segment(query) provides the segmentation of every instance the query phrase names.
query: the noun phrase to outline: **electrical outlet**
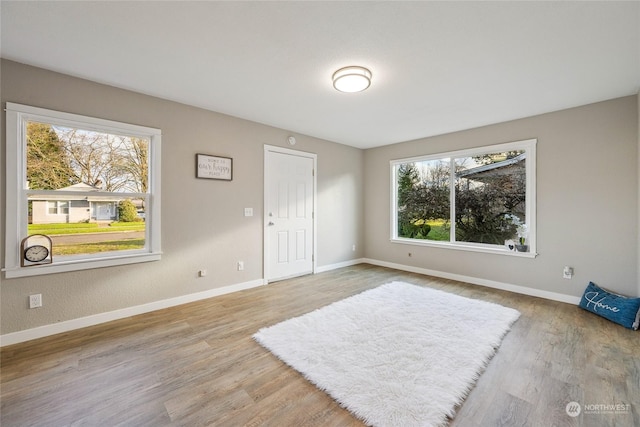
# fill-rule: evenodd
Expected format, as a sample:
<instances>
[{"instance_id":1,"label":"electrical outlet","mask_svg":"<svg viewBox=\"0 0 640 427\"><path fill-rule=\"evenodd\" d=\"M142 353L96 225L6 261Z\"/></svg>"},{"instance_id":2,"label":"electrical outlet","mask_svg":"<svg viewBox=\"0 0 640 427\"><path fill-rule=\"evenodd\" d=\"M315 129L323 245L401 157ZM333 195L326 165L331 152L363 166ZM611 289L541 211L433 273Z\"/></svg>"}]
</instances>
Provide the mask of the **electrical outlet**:
<instances>
[{"instance_id":1,"label":"electrical outlet","mask_svg":"<svg viewBox=\"0 0 640 427\"><path fill-rule=\"evenodd\" d=\"M568 279L572 279L573 273L574 273L573 268L569 266L565 266L563 270L563 278Z\"/></svg>"},{"instance_id":2,"label":"electrical outlet","mask_svg":"<svg viewBox=\"0 0 640 427\"><path fill-rule=\"evenodd\" d=\"M356 249L356 245L354 245L356 244L352 245L352 251L354 251L355 253Z\"/></svg>"},{"instance_id":3,"label":"electrical outlet","mask_svg":"<svg viewBox=\"0 0 640 427\"><path fill-rule=\"evenodd\" d=\"M40 294L29 295L29 307L30 309L42 307L42 295Z\"/></svg>"},{"instance_id":4,"label":"electrical outlet","mask_svg":"<svg viewBox=\"0 0 640 427\"><path fill-rule=\"evenodd\" d=\"M242 261L238 261L237 264L237 270L239 271L243 271L244 269L244 262Z\"/></svg>"}]
</instances>

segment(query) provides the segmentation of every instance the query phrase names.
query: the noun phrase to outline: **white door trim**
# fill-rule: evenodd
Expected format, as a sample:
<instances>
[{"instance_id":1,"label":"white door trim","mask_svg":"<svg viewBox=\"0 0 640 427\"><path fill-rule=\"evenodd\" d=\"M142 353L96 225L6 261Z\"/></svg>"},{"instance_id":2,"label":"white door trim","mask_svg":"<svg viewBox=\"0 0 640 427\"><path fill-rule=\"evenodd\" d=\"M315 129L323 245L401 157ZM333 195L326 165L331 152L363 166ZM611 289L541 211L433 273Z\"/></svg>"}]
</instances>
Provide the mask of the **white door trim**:
<instances>
[{"instance_id":1,"label":"white door trim","mask_svg":"<svg viewBox=\"0 0 640 427\"><path fill-rule=\"evenodd\" d=\"M269 272L269 260L270 250L268 229L267 225L268 221L267 215L268 209L268 190L267 186L269 181L268 176L267 152L272 152L292 155L313 159L313 222L312 226L313 228L312 239L313 237L312 273L316 275L317 255L317 183L317 154L275 146L265 144L263 158L264 165L263 190L263 280L264 284L268 284Z\"/></svg>"}]
</instances>

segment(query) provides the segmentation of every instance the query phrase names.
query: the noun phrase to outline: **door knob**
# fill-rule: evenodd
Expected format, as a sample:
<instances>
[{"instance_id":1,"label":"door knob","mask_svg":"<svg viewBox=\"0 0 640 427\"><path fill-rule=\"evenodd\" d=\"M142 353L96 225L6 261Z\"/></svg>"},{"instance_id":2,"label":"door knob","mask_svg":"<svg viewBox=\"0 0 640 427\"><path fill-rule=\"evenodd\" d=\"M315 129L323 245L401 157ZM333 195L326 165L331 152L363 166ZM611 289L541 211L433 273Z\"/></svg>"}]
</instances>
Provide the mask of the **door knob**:
<instances>
[{"instance_id":1,"label":"door knob","mask_svg":"<svg viewBox=\"0 0 640 427\"><path fill-rule=\"evenodd\" d=\"M271 221L267 224L270 226L276 225Z\"/></svg>"}]
</instances>

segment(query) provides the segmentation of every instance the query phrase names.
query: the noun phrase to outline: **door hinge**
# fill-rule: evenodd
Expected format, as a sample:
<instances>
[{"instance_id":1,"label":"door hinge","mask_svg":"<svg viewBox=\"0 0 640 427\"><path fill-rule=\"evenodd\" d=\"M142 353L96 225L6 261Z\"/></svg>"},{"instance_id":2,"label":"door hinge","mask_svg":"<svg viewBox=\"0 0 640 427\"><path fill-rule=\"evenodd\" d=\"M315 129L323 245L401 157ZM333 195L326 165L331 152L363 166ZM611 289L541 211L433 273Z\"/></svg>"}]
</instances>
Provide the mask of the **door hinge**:
<instances>
[{"instance_id":1,"label":"door hinge","mask_svg":"<svg viewBox=\"0 0 640 427\"><path fill-rule=\"evenodd\" d=\"M315 169L312 169L312 176L315 176Z\"/></svg>"}]
</instances>

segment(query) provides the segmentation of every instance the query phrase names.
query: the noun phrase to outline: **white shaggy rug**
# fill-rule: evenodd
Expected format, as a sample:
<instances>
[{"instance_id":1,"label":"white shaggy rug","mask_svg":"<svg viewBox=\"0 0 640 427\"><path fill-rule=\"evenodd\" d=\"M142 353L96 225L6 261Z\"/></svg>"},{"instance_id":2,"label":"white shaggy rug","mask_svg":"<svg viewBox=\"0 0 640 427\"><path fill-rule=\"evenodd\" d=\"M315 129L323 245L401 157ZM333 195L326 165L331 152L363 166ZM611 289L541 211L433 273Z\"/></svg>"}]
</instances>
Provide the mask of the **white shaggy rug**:
<instances>
[{"instance_id":1,"label":"white shaggy rug","mask_svg":"<svg viewBox=\"0 0 640 427\"><path fill-rule=\"evenodd\" d=\"M466 298L440 291L399 282L392 282L337 302L304 315L260 330L254 335L254 339L296 370L367 424L375 426L439 426L447 423L447 418L455 416L455 408L463 401L513 323L521 315L518 311L495 304Z\"/></svg>"}]
</instances>

